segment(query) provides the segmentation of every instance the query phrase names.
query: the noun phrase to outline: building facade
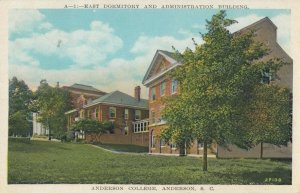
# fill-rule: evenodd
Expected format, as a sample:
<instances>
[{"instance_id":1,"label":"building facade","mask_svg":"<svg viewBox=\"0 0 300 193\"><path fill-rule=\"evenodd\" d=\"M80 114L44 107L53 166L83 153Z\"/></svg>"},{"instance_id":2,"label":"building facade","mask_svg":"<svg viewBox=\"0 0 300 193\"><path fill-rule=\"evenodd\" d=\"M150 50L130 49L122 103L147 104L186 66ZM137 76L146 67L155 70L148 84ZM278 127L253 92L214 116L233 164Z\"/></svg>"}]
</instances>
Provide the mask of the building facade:
<instances>
[{"instance_id":1,"label":"building facade","mask_svg":"<svg viewBox=\"0 0 300 193\"><path fill-rule=\"evenodd\" d=\"M168 124L161 118L161 112L164 107L162 101L164 97L175 95L179 93L177 81L167 76L167 73L181 64L180 62L176 60L173 53L161 50L157 50L151 63L143 79L143 83L149 90L149 136L150 141L149 146L149 153L174 153L178 155L179 151L175 144L170 143L166 144L160 137L161 132ZM265 44L270 50L270 54L262 60L267 60L273 58L280 58L288 64L280 69L278 73L279 78L272 82L272 84L277 84L281 86L289 88L292 92L293 68L293 61L280 46L277 42L276 38L277 36L277 28L271 20L266 17L236 32L235 35L242 34L250 30L255 30L255 36L254 40ZM210 154L215 154L219 157L224 157L228 158L233 157L253 157L252 150L255 155L262 155L258 152L263 152L263 148L273 149L267 153L268 157L291 157L291 143L288 147L289 151L285 150L283 154L278 152L285 148L276 147L269 144L260 145L261 148L257 147L250 151L242 150L233 145L229 149L220 147L213 145L209 147L208 152ZM197 141L195 140L191 147L185 150L187 154L202 154L203 148L201 141ZM271 77L266 77L270 80L271 82Z\"/></svg>"},{"instance_id":2,"label":"building facade","mask_svg":"<svg viewBox=\"0 0 300 193\"><path fill-rule=\"evenodd\" d=\"M97 98L106 94L108 94L91 86L76 83L70 86L63 86L62 89L66 90L69 92L72 104L74 108L80 108L84 105L85 105L89 102Z\"/></svg>"},{"instance_id":3,"label":"building facade","mask_svg":"<svg viewBox=\"0 0 300 193\"><path fill-rule=\"evenodd\" d=\"M86 134L84 138L88 142L110 143L113 144L131 144L144 146L148 146L149 142L148 126L149 120L148 121L149 114L148 105L148 101L140 98L140 92L141 88L137 86L134 91L135 95L134 97L119 91L115 91L104 95L89 102L85 105L78 109L74 109L70 111L65 113L68 118L68 129L77 121L81 119L93 119L97 120L101 122L109 121L113 123L114 127L112 131L101 135L93 134Z\"/></svg>"}]
</instances>

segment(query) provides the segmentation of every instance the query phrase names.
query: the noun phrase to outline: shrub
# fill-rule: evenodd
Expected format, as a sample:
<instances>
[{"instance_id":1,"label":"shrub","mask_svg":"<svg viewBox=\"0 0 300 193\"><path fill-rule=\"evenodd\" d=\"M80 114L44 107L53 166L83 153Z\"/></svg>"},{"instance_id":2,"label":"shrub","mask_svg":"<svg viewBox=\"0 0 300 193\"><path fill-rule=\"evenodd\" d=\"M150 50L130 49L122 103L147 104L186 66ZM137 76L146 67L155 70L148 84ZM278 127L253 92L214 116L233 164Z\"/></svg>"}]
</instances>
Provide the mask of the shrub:
<instances>
[{"instance_id":1,"label":"shrub","mask_svg":"<svg viewBox=\"0 0 300 193\"><path fill-rule=\"evenodd\" d=\"M13 142L24 143L30 143L30 138L28 137L9 137L9 142Z\"/></svg>"}]
</instances>

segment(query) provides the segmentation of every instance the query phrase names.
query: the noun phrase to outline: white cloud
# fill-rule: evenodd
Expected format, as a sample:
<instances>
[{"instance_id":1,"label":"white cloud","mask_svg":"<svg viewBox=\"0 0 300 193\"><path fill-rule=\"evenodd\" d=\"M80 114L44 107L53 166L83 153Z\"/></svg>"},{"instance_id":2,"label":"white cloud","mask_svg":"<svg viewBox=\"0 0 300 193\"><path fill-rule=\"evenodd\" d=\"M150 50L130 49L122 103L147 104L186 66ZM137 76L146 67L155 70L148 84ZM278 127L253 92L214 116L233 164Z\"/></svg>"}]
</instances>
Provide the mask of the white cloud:
<instances>
[{"instance_id":1,"label":"white cloud","mask_svg":"<svg viewBox=\"0 0 300 193\"><path fill-rule=\"evenodd\" d=\"M43 55L63 58L67 58L73 61L74 65L82 66L93 65L98 65L106 59L108 55L116 52L122 47L123 43L121 39L117 36L113 34L113 29L109 27L109 25L100 21L93 21L90 26L90 30L78 30L71 32L67 32L57 29L52 29L45 33L34 33L31 37L23 38L19 38L11 42L10 43L10 53L9 55L10 63L15 63L19 56L14 54L16 52L20 52L27 53L32 52ZM25 60L23 64L26 65L26 61Z\"/></svg>"},{"instance_id":2,"label":"white cloud","mask_svg":"<svg viewBox=\"0 0 300 193\"><path fill-rule=\"evenodd\" d=\"M276 16L271 18L271 19L277 27L277 38L278 42L285 51L290 54L291 48L290 49L291 43L291 18L289 14L280 14Z\"/></svg>"},{"instance_id":3,"label":"white cloud","mask_svg":"<svg viewBox=\"0 0 300 193\"><path fill-rule=\"evenodd\" d=\"M289 14L280 14L270 18L275 25L277 26L277 40L280 45L284 48L284 50L290 53L290 39L291 25L290 21L291 19ZM239 30L263 18L262 16L259 16L255 14L245 16L234 19L239 22L235 24L234 24L227 28L232 32L234 32Z\"/></svg>"},{"instance_id":4,"label":"white cloud","mask_svg":"<svg viewBox=\"0 0 300 193\"><path fill-rule=\"evenodd\" d=\"M49 22L44 22L45 18L45 16L37 10L31 9L13 9L9 11L9 32L11 33L15 33L30 32L35 30L36 29L41 29L45 28L49 29L52 28L52 24L51 26Z\"/></svg>"},{"instance_id":5,"label":"white cloud","mask_svg":"<svg viewBox=\"0 0 300 193\"><path fill-rule=\"evenodd\" d=\"M238 31L239 30L263 18L263 17L255 15L256 14L250 14L252 15L242 16L244 17L235 18L235 20L239 23L236 23L228 27L228 30L232 32Z\"/></svg>"},{"instance_id":6,"label":"white cloud","mask_svg":"<svg viewBox=\"0 0 300 193\"><path fill-rule=\"evenodd\" d=\"M147 36L143 35L139 37L130 51L131 52L135 54L144 54L146 55L151 53L153 55L157 49L164 50L172 51L172 46L173 46L178 50L181 52L185 50L188 47L192 49L194 48L193 42L192 39L194 37L192 33L187 33L185 38L183 39L176 39L175 37L171 36L154 36L156 37ZM199 44L200 39L199 41L197 41Z\"/></svg>"}]
</instances>

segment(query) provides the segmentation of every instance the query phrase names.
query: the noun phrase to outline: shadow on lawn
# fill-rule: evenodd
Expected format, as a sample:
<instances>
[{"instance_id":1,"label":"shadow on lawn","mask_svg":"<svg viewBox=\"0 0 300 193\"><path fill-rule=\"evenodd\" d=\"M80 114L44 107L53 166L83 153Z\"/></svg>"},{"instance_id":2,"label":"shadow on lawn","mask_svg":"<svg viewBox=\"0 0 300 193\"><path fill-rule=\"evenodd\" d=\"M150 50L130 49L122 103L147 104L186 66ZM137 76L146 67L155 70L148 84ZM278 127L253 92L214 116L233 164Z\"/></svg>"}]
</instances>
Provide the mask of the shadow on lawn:
<instances>
[{"instance_id":1,"label":"shadow on lawn","mask_svg":"<svg viewBox=\"0 0 300 193\"><path fill-rule=\"evenodd\" d=\"M61 150L65 150L68 151L72 150L71 148L63 147L59 145L56 145L54 144L58 142L54 142L51 145L35 141L29 141L31 142L26 144L22 143L14 142L13 143L9 142L8 145L9 151L16 152L36 153L38 152L39 153L53 151L57 151L57 149Z\"/></svg>"}]
</instances>

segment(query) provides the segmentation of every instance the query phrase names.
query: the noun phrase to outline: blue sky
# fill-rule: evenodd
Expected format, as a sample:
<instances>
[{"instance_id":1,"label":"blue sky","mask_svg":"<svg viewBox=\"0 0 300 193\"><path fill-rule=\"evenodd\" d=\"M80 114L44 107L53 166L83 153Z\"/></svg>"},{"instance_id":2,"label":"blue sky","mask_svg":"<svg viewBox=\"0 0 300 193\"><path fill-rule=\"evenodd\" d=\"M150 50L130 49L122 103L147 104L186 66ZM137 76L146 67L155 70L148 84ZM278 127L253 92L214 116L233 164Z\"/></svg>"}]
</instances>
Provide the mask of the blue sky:
<instances>
[{"instance_id":1,"label":"blue sky","mask_svg":"<svg viewBox=\"0 0 300 193\"><path fill-rule=\"evenodd\" d=\"M11 10L9 14L9 77L16 76L25 81L33 90L37 87L41 79L47 79L50 84L70 85L74 83L88 84L107 92L119 90L132 95L134 86L140 85L143 77L157 49L171 50L172 45L181 51L187 47L193 48L191 38L195 38L198 43L202 42L198 32L205 33L205 21L219 10L163 9L99 9L95 10L89 9L77 9L73 10L63 9L52 9L24 10ZM285 51L290 53L290 10L257 10L249 9L247 10L227 10L228 18L236 19L239 23L231 27L230 31L235 31L267 16L278 26L278 41ZM142 87L142 96L146 98L146 88Z\"/></svg>"}]
</instances>

